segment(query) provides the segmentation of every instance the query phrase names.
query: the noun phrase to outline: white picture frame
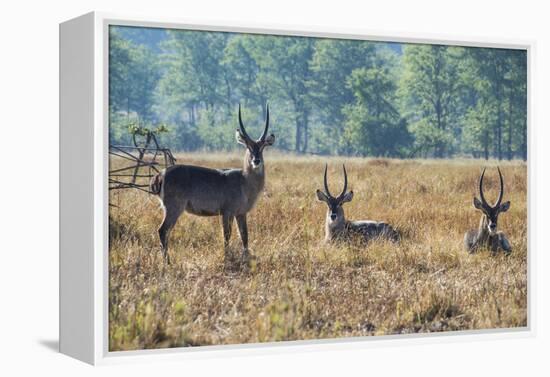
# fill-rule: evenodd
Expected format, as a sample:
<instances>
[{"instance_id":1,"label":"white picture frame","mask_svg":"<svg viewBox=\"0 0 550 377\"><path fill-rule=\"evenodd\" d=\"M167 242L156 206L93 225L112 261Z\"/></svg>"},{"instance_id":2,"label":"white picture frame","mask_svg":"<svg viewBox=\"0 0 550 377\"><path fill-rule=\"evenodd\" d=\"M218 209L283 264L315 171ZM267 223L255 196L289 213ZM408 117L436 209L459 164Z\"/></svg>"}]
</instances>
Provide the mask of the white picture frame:
<instances>
[{"instance_id":1,"label":"white picture frame","mask_svg":"<svg viewBox=\"0 0 550 377\"><path fill-rule=\"evenodd\" d=\"M60 24L60 352L91 364L105 364L140 360L221 357L237 355L257 355L266 353L320 350L336 350L383 346L389 343L411 344L531 337L535 335L534 301L535 294L534 275L535 252L532 247L534 214L533 147L532 103L531 99L534 41L502 40L431 35L367 32L360 30L335 29L230 23L204 24L169 18L152 18L93 12ZM322 37L382 41L438 44L527 50L528 108L527 130L529 143L528 156L528 288L528 325L524 328L466 331L431 334L385 336L257 344L249 344L151 350L109 352L108 346L108 119L108 30L110 25L119 25L283 35Z\"/></svg>"}]
</instances>

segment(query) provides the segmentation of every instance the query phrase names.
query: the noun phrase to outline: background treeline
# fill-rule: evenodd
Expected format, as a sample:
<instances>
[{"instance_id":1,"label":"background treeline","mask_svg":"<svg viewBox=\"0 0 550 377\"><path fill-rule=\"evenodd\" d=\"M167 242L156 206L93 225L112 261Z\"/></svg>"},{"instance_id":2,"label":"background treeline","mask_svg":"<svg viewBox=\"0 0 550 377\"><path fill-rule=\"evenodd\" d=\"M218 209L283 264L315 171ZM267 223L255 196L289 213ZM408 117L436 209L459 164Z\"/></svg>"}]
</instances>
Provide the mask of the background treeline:
<instances>
[{"instance_id":1,"label":"background treeline","mask_svg":"<svg viewBox=\"0 0 550 377\"><path fill-rule=\"evenodd\" d=\"M110 27L110 143L129 144L129 125L153 128L164 125L170 130L161 136L161 142L175 150L229 150L237 147L232 132L237 126L237 110L239 102L243 107L243 120L252 135L259 135L264 119L266 101L270 104L272 130L277 134L277 148L291 152L368 156L444 158L462 156L505 159L527 158L527 119L526 110L527 83L526 52L518 50L453 47L438 45L404 44L346 40L121 27Z\"/></svg>"}]
</instances>

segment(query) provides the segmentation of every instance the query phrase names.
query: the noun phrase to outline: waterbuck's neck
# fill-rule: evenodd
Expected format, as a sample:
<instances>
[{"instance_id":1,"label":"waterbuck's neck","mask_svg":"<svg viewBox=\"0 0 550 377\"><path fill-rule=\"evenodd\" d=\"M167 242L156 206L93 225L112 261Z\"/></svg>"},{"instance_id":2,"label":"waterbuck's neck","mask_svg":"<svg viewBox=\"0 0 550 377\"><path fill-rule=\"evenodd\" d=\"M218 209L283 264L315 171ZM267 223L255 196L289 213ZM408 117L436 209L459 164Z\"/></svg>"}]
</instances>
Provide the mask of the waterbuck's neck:
<instances>
[{"instance_id":1,"label":"waterbuck's neck","mask_svg":"<svg viewBox=\"0 0 550 377\"><path fill-rule=\"evenodd\" d=\"M477 236L478 240L483 241L489 239L490 234L488 228L488 224L487 219L485 215L482 215L479 224L478 230L478 234Z\"/></svg>"},{"instance_id":2,"label":"waterbuck's neck","mask_svg":"<svg viewBox=\"0 0 550 377\"><path fill-rule=\"evenodd\" d=\"M264 187L265 179L265 169L263 159L261 165L257 168L253 168L251 160L250 153L248 149L245 154L243 166L243 175L246 181L246 185L249 192L258 194Z\"/></svg>"},{"instance_id":3,"label":"waterbuck's neck","mask_svg":"<svg viewBox=\"0 0 550 377\"><path fill-rule=\"evenodd\" d=\"M331 211L329 210L327 211L325 225L325 240L329 241L339 237L344 233L347 225L347 221L345 218L344 213L341 207L337 216L335 220L331 220Z\"/></svg>"}]
</instances>

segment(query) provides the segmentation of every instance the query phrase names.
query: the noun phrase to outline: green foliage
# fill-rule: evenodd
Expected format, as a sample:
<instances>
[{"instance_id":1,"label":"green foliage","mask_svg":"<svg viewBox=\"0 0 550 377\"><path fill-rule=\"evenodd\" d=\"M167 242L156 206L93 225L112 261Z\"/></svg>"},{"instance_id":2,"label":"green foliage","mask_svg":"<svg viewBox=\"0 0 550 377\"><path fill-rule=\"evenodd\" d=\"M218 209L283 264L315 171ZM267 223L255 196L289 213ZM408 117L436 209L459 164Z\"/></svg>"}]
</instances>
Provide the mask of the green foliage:
<instances>
[{"instance_id":1,"label":"green foliage","mask_svg":"<svg viewBox=\"0 0 550 377\"><path fill-rule=\"evenodd\" d=\"M309 84L312 95L312 100L316 107L325 134L333 140L340 140L344 131L344 108L355 102L355 95L348 83L349 76L355 69L371 67L377 52L374 44L353 40L343 40L323 39L316 42L315 51L310 64L313 76ZM327 150L333 153L346 151L337 143Z\"/></svg>"},{"instance_id":2,"label":"green foliage","mask_svg":"<svg viewBox=\"0 0 550 377\"><path fill-rule=\"evenodd\" d=\"M526 120L527 118L526 95L527 75L525 51L490 49L471 49L466 52L467 62L467 69L463 79L473 90L472 110L478 113L477 118L484 122L481 127L485 136L482 153L487 157L490 152L499 159L506 157L510 160L516 153L525 159L527 148ZM473 133L470 138L476 137Z\"/></svg>"},{"instance_id":3,"label":"green foliage","mask_svg":"<svg viewBox=\"0 0 550 377\"><path fill-rule=\"evenodd\" d=\"M141 119L148 121L154 119L153 106L153 99L158 81L160 77L160 72L157 66L157 57L152 51L144 46L137 46L122 38L116 31L116 29L111 29L110 34L109 84L110 102L111 110L115 112L122 111L128 114L133 113L138 114Z\"/></svg>"},{"instance_id":4,"label":"green foliage","mask_svg":"<svg viewBox=\"0 0 550 377\"><path fill-rule=\"evenodd\" d=\"M136 135L145 136L152 132L157 135L158 135L169 132L169 128L164 124L160 124L153 128L144 126L137 124L132 123L128 127L128 132L133 135Z\"/></svg>"},{"instance_id":5,"label":"green foliage","mask_svg":"<svg viewBox=\"0 0 550 377\"><path fill-rule=\"evenodd\" d=\"M390 69L392 64L386 64L381 60L378 65L371 68L360 68L353 71L347 80L347 85L354 94L356 100L354 104L345 106L343 112L345 116L345 131L342 139L344 144L349 152L360 155L402 157L406 155L405 151L410 143L410 136L406 127L406 121L400 117L395 105L395 96L396 84Z\"/></svg>"},{"instance_id":6,"label":"green foliage","mask_svg":"<svg viewBox=\"0 0 550 377\"><path fill-rule=\"evenodd\" d=\"M225 119L217 119L217 112L213 109L201 110L199 121L197 125L197 133L203 144L207 149L218 150L231 150L235 143L235 140L232 132L227 131L232 129L229 125L220 123Z\"/></svg>"},{"instance_id":7,"label":"green foliage","mask_svg":"<svg viewBox=\"0 0 550 377\"><path fill-rule=\"evenodd\" d=\"M227 44L222 62L223 65L226 70L233 89L234 95L239 98L244 106L253 105L260 107L264 106L268 99L269 87L267 73L265 70L261 69L259 64L254 57L255 51L258 50L255 45L256 36L247 35L243 35L236 38L230 39Z\"/></svg>"},{"instance_id":8,"label":"green foliage","mask_svg":"<svg viewBox=\"0 0 550 377\"><path fill-rule=\"evenodd\" d=\"M110 136L112 144L130 141L129 125L166 125L161 141L174 150L228 150L238 148L232 133L238 125L236 110L242 104L245 125L252 135L260 135L269 101L272 131L277 134L277 148L298 153L345 154L368 156L417 157L448 157L470 155L474 157L526 158L527 143L526 122L526 51L480 48L472 48L297 37L119 27L110 29Z\"/></svg>"},{"instance_id":9,"label":"green foliage","mask_svg":"<svg viewBox=\"0 0 550 377\"><path fill-rule=\"evenodd\" d=\"M269 98L275 98L280 105L291 108L289 121L295 125L294 143L294 151L299 152L306 152L308 148L311 106L310 95L308 84L312 74L309 63L313 55L315 42L312 38L292 37L255 36L252 43L247 44L250 55L255 61L260 71L258 78L262 86L270 88L266 93Z\"/></svg>"},{"instance_id":10,"label":"green foliage","mask_svg":"<svg viewBox=\"0 0 550 377\"><path fill-rule=\"evenodd\" d=\"M425 151L431 148L435 157L445 157L454 148L453 141L458 119L461 113L461 108L458 101L461 82L458 80L459 72L458 62L460 50L456 48L438 45L409 45L405 47L403 62L404 64L401 80L402 110L411 123L411 130L415 136L416 147Z\"/></svg>"}]
</instances>

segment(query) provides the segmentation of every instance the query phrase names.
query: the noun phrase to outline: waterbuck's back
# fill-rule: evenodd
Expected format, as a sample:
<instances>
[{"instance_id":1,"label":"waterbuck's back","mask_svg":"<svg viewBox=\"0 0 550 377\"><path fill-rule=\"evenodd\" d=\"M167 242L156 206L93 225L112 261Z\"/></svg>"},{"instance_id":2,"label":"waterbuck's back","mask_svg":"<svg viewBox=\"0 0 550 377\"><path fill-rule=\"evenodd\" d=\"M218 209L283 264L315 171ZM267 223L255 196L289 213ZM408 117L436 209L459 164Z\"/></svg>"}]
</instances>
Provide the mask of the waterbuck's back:
<instances>
[{"instance_id":1,"label":"waterbuck's back","mask_svg":"<svg viewBox=\"0 0 550 377\"><path fill-rule=\"evenodd\" d=\"M352 232L359 233L367 240L382 238L390 240L396 242L399 240L399 233L390 225L384 222L381 222L369 220L365 220L363 221L351 221L348 226Z\"/></svg>"},{"instance_id":2,"label":"waterbuck's back","mask_svg":"<svg viewBox=\"0 0 550 377\"><path fill-rule=\"evenodd\" d=\"M164 205L182 205L187 212L202 216L211 216L218 215L223 212L229 212L238 213L246 199L243 193L244 178L240 169L231 169L221 170L189 165L176 165L166 169L163 179L161 197Z\"/></svg>"}]
</instances>

